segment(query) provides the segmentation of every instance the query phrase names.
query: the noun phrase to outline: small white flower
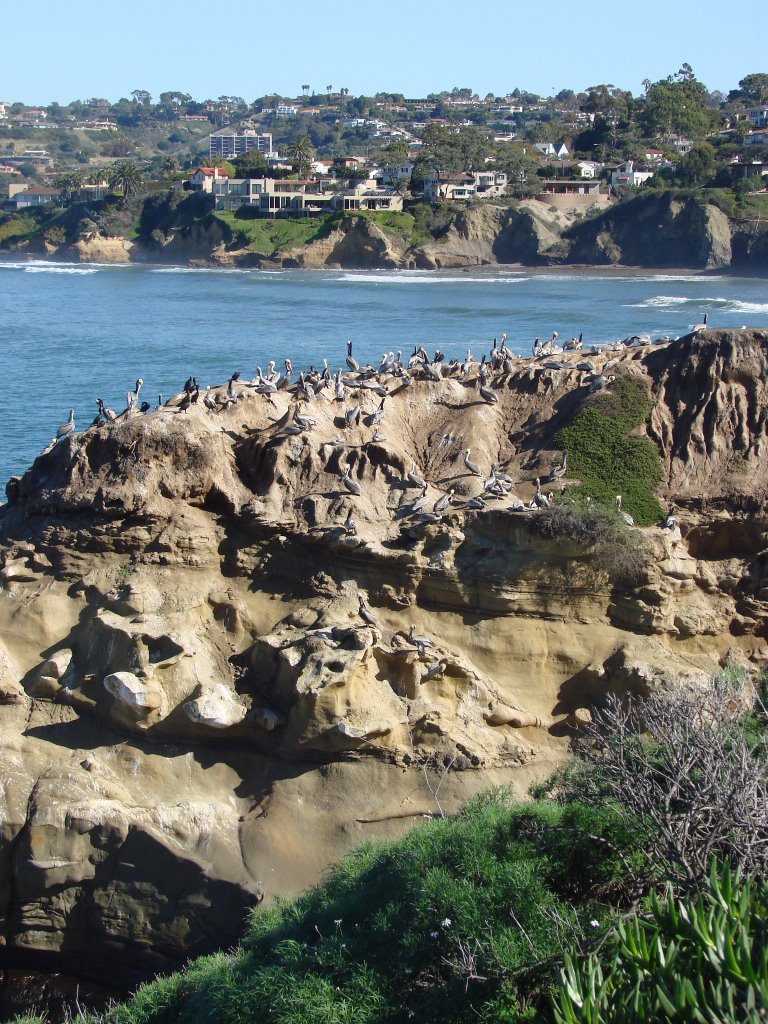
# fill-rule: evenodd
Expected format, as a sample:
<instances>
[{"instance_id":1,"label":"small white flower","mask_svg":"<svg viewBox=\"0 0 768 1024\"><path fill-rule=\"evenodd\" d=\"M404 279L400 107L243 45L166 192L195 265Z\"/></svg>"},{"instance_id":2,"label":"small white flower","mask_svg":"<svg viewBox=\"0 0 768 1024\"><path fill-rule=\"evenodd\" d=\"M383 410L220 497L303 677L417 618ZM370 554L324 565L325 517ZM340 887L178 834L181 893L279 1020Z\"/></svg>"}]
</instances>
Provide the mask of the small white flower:
<instances>
[{"instance_id":1,"label":"small white flower","mask_svg":"<svg viewBox=\"0 0 768 1024\"><path fill-rule=\"evenodd\" d=\"M590 921L590 927L595 928L599 927L599 922L594 919Z\"/></svg>"},{"instance_id":2,"label":"small white flower","mask_svg":"<svg viewBox=\"0 0 768 1024\"><path fill-rule=\"evenodd\" d=\"M438 938L440 933L436 931L430 933L430 937L434 939Z\"/></svg>"},{"instance_id":3,"label":"small white flower","mask_svg":"<svg viewBox=\"0 0 768 1024\"><path fill-rule=\"evenodd\" d=\"M446 918L441 922L441 926L444 928L450 928L452 925L452 921L450 918Z\"/></svg>"}]
</instances>

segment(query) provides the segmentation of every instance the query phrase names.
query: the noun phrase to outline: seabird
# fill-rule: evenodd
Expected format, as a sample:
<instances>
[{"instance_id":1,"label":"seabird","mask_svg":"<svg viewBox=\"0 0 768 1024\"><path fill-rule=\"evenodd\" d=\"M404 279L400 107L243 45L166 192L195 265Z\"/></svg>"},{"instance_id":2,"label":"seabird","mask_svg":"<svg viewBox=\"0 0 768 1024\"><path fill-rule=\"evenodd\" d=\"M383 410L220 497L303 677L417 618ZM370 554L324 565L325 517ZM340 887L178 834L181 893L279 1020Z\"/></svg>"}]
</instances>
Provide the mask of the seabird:
<instances>
[{"instance_id":1,"label":"seabird","mask_svg":"<svg viewBox=\"0 0 768 1024\"><path fill-rule=\"evenodd\" d=\"M478 378L478 390L480 395L487 403L492 404L498 403L498 398L497 394L480 383L480 378Z\"/></svg>"},{"instance_id":2,"label":"seabird","mask_svg":"<svg viewBox=\"0 0 768 1024\"><path fill-rule=\"evenodd\" d=\"M470 460L471 449L467 448L464 455L464 465L470 473L476 476L482 476L482 471L478 465Z\"/></svg>"},{"instance_id":3,"label":"seabird","mask_svg":"<svg viewBox=\"0 0 768 1024\"><path fill-rule=\"evenodd\" d=\"M417 473L415 461L412 461L411 468L406 478L406 479L410 486L414 487L425 488L426 483L423 477Z\"/></svg>"},{"instance_id":4,"label":"seabird","mask_svg":"<svg viewBox=\"0 0 768 1024\"><path fill-rule=\"evenodd\" d=\"M635 526L635 522L632 516L628 513L622 510L622 499L621 495L616 495L615 504L616 509L624 520L629 526Z\"/></svg>"},{"instance_id":5,"label":"seabird","mask_svg":"<svg viewBox=\"0 0 768 1024\"><path fill-rule=\"evenodd\" d=\"M361 492L361 487L350 475L350 467L348 463L344 468L344 471L342 475L342 479L345 486L349 493L360 496Z\"/></svg>"},{"instance_id":6,"label":"seabird","mask_svg":"<svg viewBox=\"0 0 768 1024\"><path fill-rule=\"evenodd\" d=\"M422 511L427 506L427 484L424 483L421 495L415 499L411 506L411 514Z\"/></svg>"},{"instance_id":7,"label":"seabird","mask_svg":"<svg viewBox=\"0 0 768 1024\"><path fill-rule=\"evenodd\" d=\"M57 441L63 439L74 431L75 426L74 413L74 409L70 409L69 414L69 419L57 428L56 437Z\"/></svg>"},{"instance_id":8,"label":"seabird","mask_svg":"<svg viewBox=\"0 0 768 1024\"><path fill-rule=\"evenodd\" d=\"M376 627L378 625L377 621L366 604L362 596L359 596L359 615L368 625Z\"/></svg>"},{"instance_id":9,"label":"seabird","mask_svg":"<svg viewBox=\"0 0 768 1024\"><path fill-rule=\"evenodd\" d=\"M410 627L407 639L410 644L417 647L421 650L435 646L434 642L429 638L425 636L415 634L415 627L412 623Z\"/></svg>"},{"instance_id":10,"label":"seabird","mask_svg":"<svg viewBox=\"0 0 768 1024\"><path fill-rule=\"evenodd\" d=\"M347 343L347 352L346 363L350 371L355 372L359 371L359 365L352 355L352 342L350 339Z\"/></svg>"},{"instance_id":11,"label":"seabird","mask_svg":"<svg viewBox=\"0 0 768 1024\"><path fill-rule=\"evenodd\" d=\"M361 415L361 406L358 404L346 410L344 414L345 424L348 429L354 425L359 424Z\"/></svg>"},{"instance_id":12,"label":"seabird","mask_svg":"<svg viewBox=\"0 0 768 1024\"><path fill-rule=\"evenodd\" d=\"M433 507L433 511L435 515L439 515L447 509L453 500L454 489L452 488L448 493L444 495L436 501Z\"/></svg>"},{"instance_id":13,"label":"seabird","mask_svg":"<svg viewBox=\"0 0 768 1024\"><path fill-rule=\"evenodd\" d=\"M132 409L138 401L140 391L144 381L139 377L136 381L135 390L126 393L126 401L128 409Z\"/></svg>"}]
</instances>

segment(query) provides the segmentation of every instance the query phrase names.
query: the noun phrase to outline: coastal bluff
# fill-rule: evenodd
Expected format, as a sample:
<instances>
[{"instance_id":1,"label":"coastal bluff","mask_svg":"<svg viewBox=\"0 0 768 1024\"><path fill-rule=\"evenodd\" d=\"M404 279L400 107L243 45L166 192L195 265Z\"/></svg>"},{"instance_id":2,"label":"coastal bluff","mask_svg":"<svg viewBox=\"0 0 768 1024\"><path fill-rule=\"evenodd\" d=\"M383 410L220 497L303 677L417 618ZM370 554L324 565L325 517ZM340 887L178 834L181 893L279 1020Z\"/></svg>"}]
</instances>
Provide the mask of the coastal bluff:
<instances>
[{"instance_id":1,"label":"coastal bluff","mask_svg":"<svg viewBox=\"0 0 768 1024\"><path fill-rule=\"evenodd\" d=\"M762 273L768 265L768 235L758 222L734 222L716 205L668 192L649 192L620 203L598 202L580 209L559 208L542 198L502 203L488 202L430 210L431 228L418 227L416 217L409 214L348 214L302 221L255 221L245 212L218 216L210 198L198 193L180 202L171 195L145 204L133 233L125 238L73 213L63 217L61 228L65 240L53 243L40 234L15 242L13 251L79 261L117 263L143 262L215 267L386 270L443 270L490 266L602 266L657 268L724 269ZM301 234L303 241L290 241L292 232ZM280 224L294 225L286 234L280 230ZM255 237L251 232L254 224L262 225Z\"/></svg>"},{"instance_id":2,"label":"coastal bluff","mask_svg":"<svg viewBox=\"0 0 768 1024\"><path fill-rule=\"evenodd\" d=\"M294 387L263 394L240 379L190 403L182 393L157 410L67 435L7 486L8 504L0 508L0 935L6 966L58 967L125 986L238 940L249 907L305 888L356 842L393 837L424 817L448 813L489 786L506 785L521 795L563 761L573 734L607 692L646 694L674 682L700 680L726 664L765 670L768 660L768 331L700 330L674 342L535 360L514 357L487 382L494 399L483 398L476 373L448 365L405 382L395 374L344 374L348 397L338 402L329 388L309 402ZM535 496L579 482L555 472L558 431L626 378L647 394L651 412L636 433L654 443L660 463L659 501L674 508L674 521L631 530L647 554L640 575L617 581L586 544L536 528L544 509ZM498 495L484 490L492 467L510 483Z\"/></svg>"}]
</instances>

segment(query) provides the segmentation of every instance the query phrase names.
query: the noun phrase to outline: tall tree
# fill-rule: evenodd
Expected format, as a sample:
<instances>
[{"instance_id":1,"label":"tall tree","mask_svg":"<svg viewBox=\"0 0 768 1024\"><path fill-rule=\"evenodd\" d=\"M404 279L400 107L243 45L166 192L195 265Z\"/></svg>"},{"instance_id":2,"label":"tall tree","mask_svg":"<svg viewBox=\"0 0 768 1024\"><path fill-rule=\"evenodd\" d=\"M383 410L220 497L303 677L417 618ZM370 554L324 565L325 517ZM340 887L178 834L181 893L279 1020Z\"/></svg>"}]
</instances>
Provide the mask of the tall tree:
<instances>
[{"instance_id":1,"label":"tall tree","mask_svg":"<svg viewBox=\"0 0 768 1024\"><path fill-rule=\"evenodd\" d=\"M685 64L676 74L653 84L647 89L644 108L640 116L641 127L648 136L667 139L674 134L684 135L696 139L702 137L711 122L706 107L708 92L705 86L695 78L689 65Z\"/></svg>"},{"instance_id":2,"label":"tall tree","mask_svg":"<svg viewBox=\"0 0 768 1024\"><path fill-rule=\"evenodd\" d=\"M149 107L152 102L152 96L147 90L134 90L131 94L134 103L140 106Z\"/></svg>"},{"instance_id":3,"label":"tall tree","mask_svg":"<svg viewBox=\"0 0 768 1024\"><path fill-rule=\"evenodd\" d=\"M109 186L110 190L121 193L126 198L140 190L143 184L143 173L137 164L131 160L122 160L113 165L109 179Z\"/></svg>"},{"instance_id":4,"label":"tall tree","mask_svg":"<svg viewBox=\"0 0 768 1024\"><path fill-rule=\"evenodd\" d=\"M310 171L314 155L314 151L311 140L308 134L302 134L290 143L287 149L287 154L290 161L298 173L300 178L304 178Z\"/></svg>"}]
</instances>

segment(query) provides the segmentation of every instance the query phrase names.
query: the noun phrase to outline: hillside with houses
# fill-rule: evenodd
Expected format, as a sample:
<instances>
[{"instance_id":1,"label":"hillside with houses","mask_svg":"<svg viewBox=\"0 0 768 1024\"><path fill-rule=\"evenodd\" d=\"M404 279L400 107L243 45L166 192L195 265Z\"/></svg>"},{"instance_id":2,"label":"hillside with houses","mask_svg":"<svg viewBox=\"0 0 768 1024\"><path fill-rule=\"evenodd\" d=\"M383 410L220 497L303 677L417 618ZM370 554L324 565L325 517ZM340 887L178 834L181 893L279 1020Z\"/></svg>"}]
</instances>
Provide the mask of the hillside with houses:
<instances>
[{"instance_id":1,"label":"hillside with houses","mask_svg":"<svg viewBox=\"0 0 768 1024\"><path fill-rule=\"evenodd\" d=\"M0 101L0 251L52 254L65 249L87 260L90 240L101 258L107 258L112 238L129 258L148 258L148 250L164 248L168 236L193 229L188 213L194 208L198 241L212 227L211 243L194 246L196 258L227 262L230 254L279 258L281 251L339 230L347 234L357 216L405 245L394 264L409 266L408 250L448 230L462 209L514 210L521 203L533 209L552 235L548 245L535 244L534 262L568 262L575 248L563 239L579 219L604 224L606 211L643 195L693 201L720 211L737 241L730 258L722 238L714 265L745 262L759 267L766 247L762 236L768 214L768 74L747 74L729 94L708 91L686 64L675 74L657 83L647 82L642 97L605 84L544 98L517 89L505 96L479 97L467 88L414 99L386 92L368 98L329 86L320 94L305 86L298 97L264 96L250 104L238 96L198 102L183 92L162 93L157 101L141 89L115 103L99 99L41 108ZM184 206L185 217L147 243L142 205L154 211L163 196L173 209L198 192L205 200ZM311 218L323 223L283 230L290 244L268 246L276 230L252 225L259 220L300 222ZM621 247L603 245L598 261L625 262ZM474 219L493 231L494 214ZM477 263L508 261L481 254Z\"/></svg>"}]
</instances>

